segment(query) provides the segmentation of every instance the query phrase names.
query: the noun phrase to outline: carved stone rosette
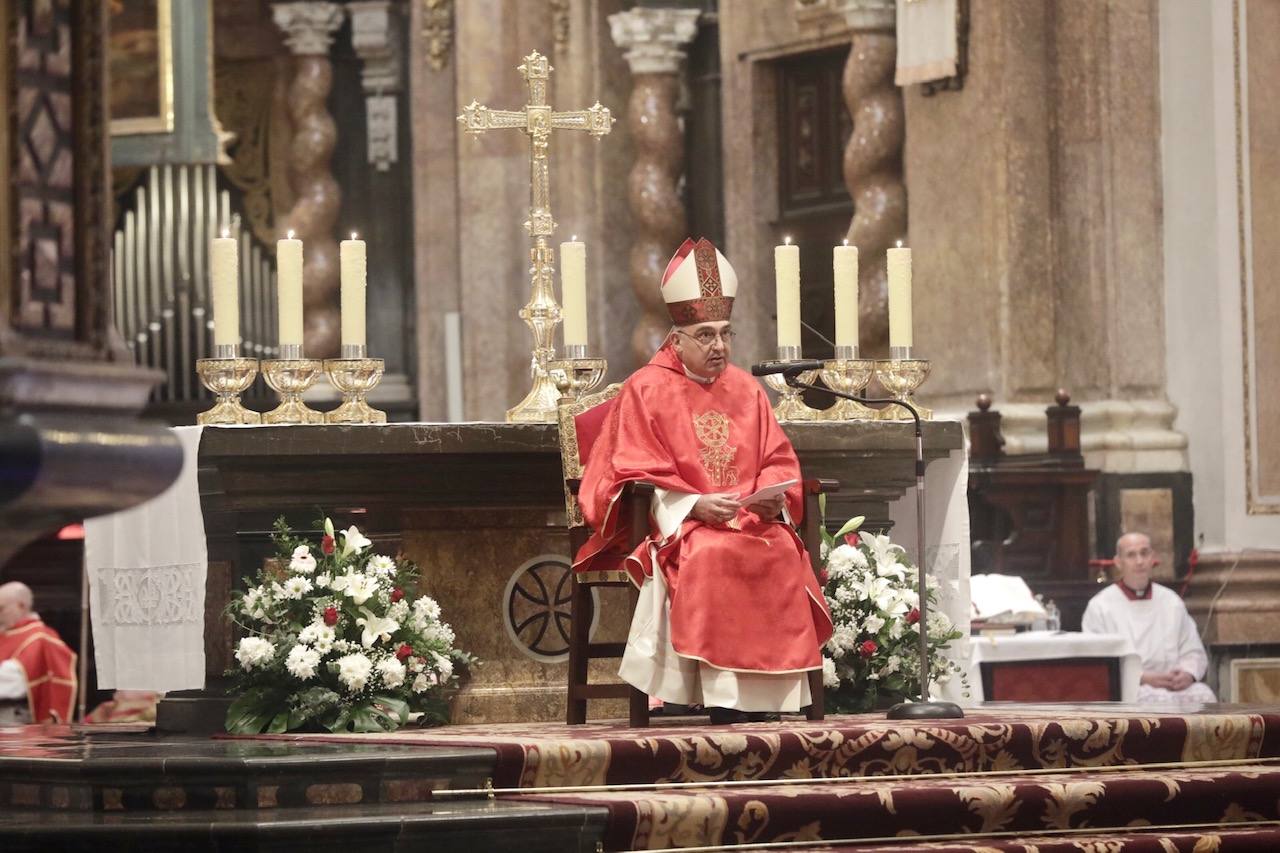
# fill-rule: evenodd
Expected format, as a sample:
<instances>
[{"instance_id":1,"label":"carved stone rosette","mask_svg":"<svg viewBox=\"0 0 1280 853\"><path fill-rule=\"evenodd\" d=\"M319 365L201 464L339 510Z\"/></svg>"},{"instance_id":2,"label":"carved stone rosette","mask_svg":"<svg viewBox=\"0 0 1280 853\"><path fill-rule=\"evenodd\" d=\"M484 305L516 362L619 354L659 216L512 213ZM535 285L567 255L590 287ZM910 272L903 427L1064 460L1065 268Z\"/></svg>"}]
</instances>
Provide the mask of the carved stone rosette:
<instances>
[{"instance_id":1,"label":"carved stone rosette","mask_svg":"<svg viewBox=\"0 0 1280 853\"><path fill-rule=\"evenodd\" d=\"M687 225L684 205L678 190L684 159L684 134L675 110L685 49L696 35L698 11L658 8L639 8L609 16L612 38L624 53L635 78L628 108L629 127L637 155L628 180L628 199L637 228L630 254L630 278L641 312L632 332L632 352L636 366L645 363L662 342L671 323L660 290L661 275L671 254L686 234Z\"/></svg>"},{"instance_id":2,"label":"carved stone rosette","mask_svg":"<svg viewBox=\"0 0 1280 853\"><path fill-rule=\"evenodd\" d=\"M844 179L854 202L855 213L847 233L848 242L859 247L861 261L859 272L859 315L862 340L872 349L887 348L888 326L886 250L906 237L907 221L906 191L902 167L905 121L901 92L894 84L896 40L893 34L882 32L854 32L842 82L842 92L854 126L843 156Z\"/></svg>"},{"instance_id":3,"label":"carved stone rosette","mask_svg":"<svg viewBox=\"0 0 1280 853\"><path fill-rule=\"evenodd\" d=\"M341 26L344 16L341 4L330 2L294 2L276 4L273 8L275 24L285 33L287 43L296 58L295 75L289 86L289 105L294 134L290 148L290 180L297 200L280 225L281 235L292 229L305 246L304 273L304 352L313 359L337 356L339 333L339 285L338 246L333 233L339 213L341 192L329 168L336 141L336 126L325 105L332 86L332 66L327 53L335 31Z\"/></svg>"}]
</instances>

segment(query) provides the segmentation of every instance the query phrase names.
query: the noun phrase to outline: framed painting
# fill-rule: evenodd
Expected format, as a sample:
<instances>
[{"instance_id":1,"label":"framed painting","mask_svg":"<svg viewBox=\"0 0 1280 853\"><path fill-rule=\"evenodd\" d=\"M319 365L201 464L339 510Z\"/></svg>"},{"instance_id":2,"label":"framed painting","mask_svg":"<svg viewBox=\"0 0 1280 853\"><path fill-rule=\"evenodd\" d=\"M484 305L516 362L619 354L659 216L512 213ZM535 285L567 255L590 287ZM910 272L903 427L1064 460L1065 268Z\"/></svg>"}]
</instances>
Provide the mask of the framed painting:
<instances>
[{"instance_id":1,"label":"framed painting","mask_svg":"<svg viewBox=\"0 0 1280 853\"><path fill-rule=\"evenodd\" d=\"M110 127L112 135L171 133L174 129L174 87L173 36L171 0L108 0L109 18L108 46Z\"/></svg>"}]
</instances>

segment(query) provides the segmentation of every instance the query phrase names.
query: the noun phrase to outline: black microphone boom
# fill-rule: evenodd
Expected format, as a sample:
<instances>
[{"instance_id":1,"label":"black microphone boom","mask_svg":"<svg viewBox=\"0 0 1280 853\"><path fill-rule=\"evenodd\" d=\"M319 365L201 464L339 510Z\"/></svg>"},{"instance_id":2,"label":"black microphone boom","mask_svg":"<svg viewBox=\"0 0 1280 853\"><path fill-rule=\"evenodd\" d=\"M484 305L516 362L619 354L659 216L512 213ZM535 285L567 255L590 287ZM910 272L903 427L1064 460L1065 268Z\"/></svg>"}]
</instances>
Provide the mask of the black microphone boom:
<instances>
[{"instance_id":1,"label":"black microphone boom","mask_svg":"<svg viewBox=\"0 0 1280 853\"><path fill-rule=\"evenodd\" d=\"M761 376L779 374L790 377L807 371L822 370L824 362L818 360L808 360L772 361L761 362L752 366L751 371L754 376Z\"/></svg>"}]
</instances>

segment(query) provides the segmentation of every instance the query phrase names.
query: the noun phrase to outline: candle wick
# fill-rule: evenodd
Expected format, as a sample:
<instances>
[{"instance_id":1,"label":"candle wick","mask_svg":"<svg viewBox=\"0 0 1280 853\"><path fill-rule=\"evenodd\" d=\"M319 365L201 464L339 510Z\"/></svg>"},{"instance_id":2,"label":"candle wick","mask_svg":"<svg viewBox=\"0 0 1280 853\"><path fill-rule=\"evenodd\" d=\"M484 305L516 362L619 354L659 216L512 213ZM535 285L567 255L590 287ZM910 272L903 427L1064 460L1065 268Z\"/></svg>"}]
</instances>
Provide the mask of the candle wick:
<instances>
[{"instance_id":1,"label":"candle wick","mask_svg":"<svg viewBox=\"0 0 1280 853\"><path fill-rule=\"evenodd\" d=\"M784 244L787 245L791 245L791 237L789 236L785 236L784 239Z\"/></svg>"},{"instance_id":2,"label":"candle wick","mask_svg":"<svg viewBox=\"0 0 1280 853\"><path fill-rule=\"evenodd\" d=\"M294 233L295 233L291 228L287 233L287 238L291 240L294 238Z\"/></svg>"},{"instance_id":3,"label":"candle wick","mask_svg":"<svg viewBox=\"0 0 1280 853\"><path fill-rule=\"evenodd\" d=\"M847 238L844 238L842 242L843 245L847 247L849 243Z\"/></svg>"},{"instance_id":4,"label":"candle wick","mask_svg":"<svg viewBox=\"0 0 1280 853\"><path fill-rule=\"evenodd\" d=\"M902 244L903 245L901 240L897 240L896 243L896 247L898 248L902 248Z\"/></svg>"}]
</instances>

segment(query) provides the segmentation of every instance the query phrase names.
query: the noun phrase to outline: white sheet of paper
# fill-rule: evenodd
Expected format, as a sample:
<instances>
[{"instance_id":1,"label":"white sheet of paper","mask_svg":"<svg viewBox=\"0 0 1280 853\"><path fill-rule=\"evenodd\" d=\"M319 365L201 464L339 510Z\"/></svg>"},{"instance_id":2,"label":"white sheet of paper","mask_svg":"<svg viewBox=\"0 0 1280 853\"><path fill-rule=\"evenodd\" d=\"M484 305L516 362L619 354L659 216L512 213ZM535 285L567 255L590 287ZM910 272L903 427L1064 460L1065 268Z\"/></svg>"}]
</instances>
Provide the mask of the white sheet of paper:
<instances>
[{"instance_id":1,"label":"white sheet of paper","mask_svg":"<svg viewBox=\"0 0 1280 853\"><path fill-rule=\"evenodd\" d=\"M738 498L739 502L745 506L749 506L760 501L769 499L788 490L790 487L798 483L799 479L791 479L783 482L763 487L751 494L744 497Z\"/></svg>"}]
</instances>

